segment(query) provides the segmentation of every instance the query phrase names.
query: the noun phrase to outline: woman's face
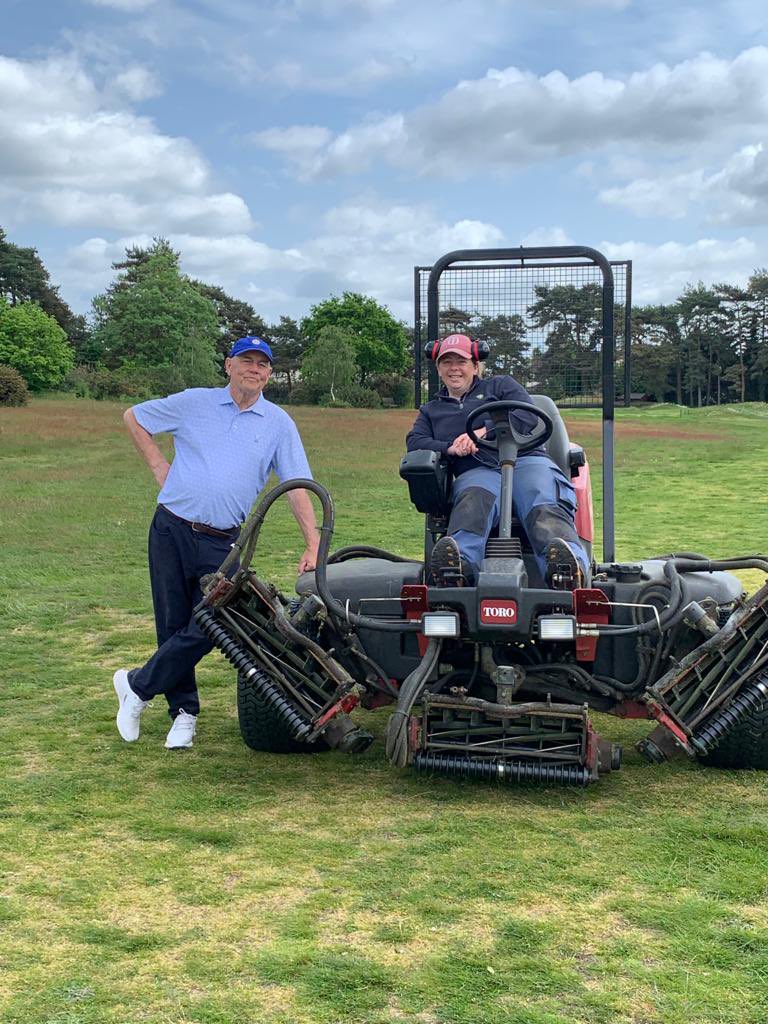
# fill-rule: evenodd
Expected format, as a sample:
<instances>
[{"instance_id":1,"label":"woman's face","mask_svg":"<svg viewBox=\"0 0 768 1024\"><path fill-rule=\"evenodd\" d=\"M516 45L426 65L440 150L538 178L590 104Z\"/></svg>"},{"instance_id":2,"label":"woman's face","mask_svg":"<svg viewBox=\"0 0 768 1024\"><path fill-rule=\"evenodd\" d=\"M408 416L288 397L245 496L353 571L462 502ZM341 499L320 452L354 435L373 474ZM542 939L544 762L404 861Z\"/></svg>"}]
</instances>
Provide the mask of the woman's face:
<instances>
[{"instance_id":1,"label":"woman's face","mask_svg":"<svg viewBox=\"0 0 768 1024\"><path fill-rule=\"evenodd\" d=\"M477 371L477 365L470 359L465 358L455 352L451 352L441 357L437 363L437 371L441 380L448 390L450 397L460 397L468 391L471 386Z\"/></svg>"}]
</instances>

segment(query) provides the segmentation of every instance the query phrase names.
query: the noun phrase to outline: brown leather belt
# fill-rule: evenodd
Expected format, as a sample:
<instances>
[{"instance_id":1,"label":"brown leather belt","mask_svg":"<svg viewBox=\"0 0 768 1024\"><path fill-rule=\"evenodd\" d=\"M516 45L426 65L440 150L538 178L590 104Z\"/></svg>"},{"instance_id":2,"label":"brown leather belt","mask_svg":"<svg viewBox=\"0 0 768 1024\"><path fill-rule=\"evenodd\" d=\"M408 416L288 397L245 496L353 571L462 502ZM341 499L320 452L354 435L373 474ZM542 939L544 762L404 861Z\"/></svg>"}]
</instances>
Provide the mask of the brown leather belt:
<instances>
[{"instance_id":1,"label":"brown leather belt","mask_svg":"<svg viewBox=\"0 0 768 1024\"><path fill-rule=\"evenodd\" d=\"M206 524L187 520L177 515L165 506L159 503L159 507L163 509L166 513L175 519L189 526L193 531L207 535L226 538L232 537L239 531L240 527L234 526L225 530L216 529Z\"/></svg>"}]
</instances>

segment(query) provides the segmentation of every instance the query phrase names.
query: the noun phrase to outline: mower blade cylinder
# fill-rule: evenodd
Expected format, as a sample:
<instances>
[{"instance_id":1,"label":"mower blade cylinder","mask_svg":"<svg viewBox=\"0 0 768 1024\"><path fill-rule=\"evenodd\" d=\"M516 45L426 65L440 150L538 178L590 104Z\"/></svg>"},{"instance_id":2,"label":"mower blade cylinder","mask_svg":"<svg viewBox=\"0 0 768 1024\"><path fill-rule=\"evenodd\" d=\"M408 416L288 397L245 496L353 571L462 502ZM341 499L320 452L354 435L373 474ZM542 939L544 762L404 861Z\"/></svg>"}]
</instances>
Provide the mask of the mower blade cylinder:
<instances>
[{"instance_id":1,"label":"mower blade cylinder","mask_svg":"<svg viewBox=\"0 0 768 1024\"><path fill-rule=\"evenodd\" d=\"M728 732L741 722L752 712L758 709L768 696L768 673L762 673L757 679L746 685L744 689L736 695L726 709L713 716L709 722L697 733L691 737L691 744L699 755L709 753Z\"/></svg>"},{"instance_id":2,"label":"mower blade cylinder","mask_svg":"<svg viewBox=\"0 0 768 1024\"><path fill-rule=\"evenodd\" d=\"M293 707L277 687L268 680L263 671L252 659L247 652L216 619L212 611L208 608L202 607L195 614L195 621L202 631L239 672L251 677L259 695L285 725L295 739L301 741L306 741L312 732L311 727Z\"/></svg>"},{"instance_id":3,"label":"mower blade cylinder","mask_svg":"<svg viewBox=\"0 0 768 1024\"><path fill-rule=\"evenodd\" d=\"M510 783L525 782L561 785L587 786L592 777L588 767L575 765L556 765L519 761L504 761L446 754L432 754L420 752L414 756L412 764L416 771L431 772Z\"/></svg>"}]
</instances>

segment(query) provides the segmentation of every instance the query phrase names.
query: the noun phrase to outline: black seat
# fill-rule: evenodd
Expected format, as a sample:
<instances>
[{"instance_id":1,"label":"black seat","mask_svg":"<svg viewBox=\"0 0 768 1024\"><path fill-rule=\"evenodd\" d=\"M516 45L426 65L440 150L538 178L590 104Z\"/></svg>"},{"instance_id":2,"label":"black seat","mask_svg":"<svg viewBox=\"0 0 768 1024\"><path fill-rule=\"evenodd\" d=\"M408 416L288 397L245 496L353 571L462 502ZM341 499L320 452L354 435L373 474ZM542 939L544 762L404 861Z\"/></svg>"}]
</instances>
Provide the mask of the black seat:
<instances>
[{"instance_id":1,"label":"black seat","mask_svg":"<svg viewBox=\"0 0 768 1024\"><path fill-rule=\"evenodd\" d=\"M550 397L543 395L530 395L531 403L551 417L553 424L553 432L544 446L545 450L549 456L562 471L568 480L571 477L570 446L566 428L559 409Z\"/></svg>"}]
</instances>

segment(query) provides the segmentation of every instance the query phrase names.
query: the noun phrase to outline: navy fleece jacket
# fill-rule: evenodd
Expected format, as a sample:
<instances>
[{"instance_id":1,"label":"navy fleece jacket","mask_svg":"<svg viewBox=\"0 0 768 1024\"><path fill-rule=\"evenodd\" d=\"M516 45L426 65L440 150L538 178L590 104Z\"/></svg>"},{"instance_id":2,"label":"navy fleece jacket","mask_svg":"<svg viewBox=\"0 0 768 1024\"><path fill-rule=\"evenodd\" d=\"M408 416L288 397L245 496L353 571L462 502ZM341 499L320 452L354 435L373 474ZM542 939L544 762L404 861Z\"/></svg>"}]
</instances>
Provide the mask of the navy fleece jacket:
<instances>
[{"instance_id":1,"label":"navy fleece jacket","mask_svg":"<svg viewBox=\"0 0 768 1024\"><path fill-rule=\"evenodd\" d=\"M531 396L512 376L496 376L484 379L476 378L471 388L461 399L451 398L446 388L441 388L436 398L421 406L415 422L406 439L407 451L427 449L446 453L448 448L457 437L466 432L466 421L469 413L488 401L511 400L531 403ZM482 449L477 456L449 457L454 476L481 465L488 466L499 465L495 453ZM509 416L514 427L522 433L530 433L540 421L532 414L524 412L512 412ZM546 454L540 447L524 456ZM492 424L488 419L485 424L490 429Z\"/></svg>"}]
</instances>

